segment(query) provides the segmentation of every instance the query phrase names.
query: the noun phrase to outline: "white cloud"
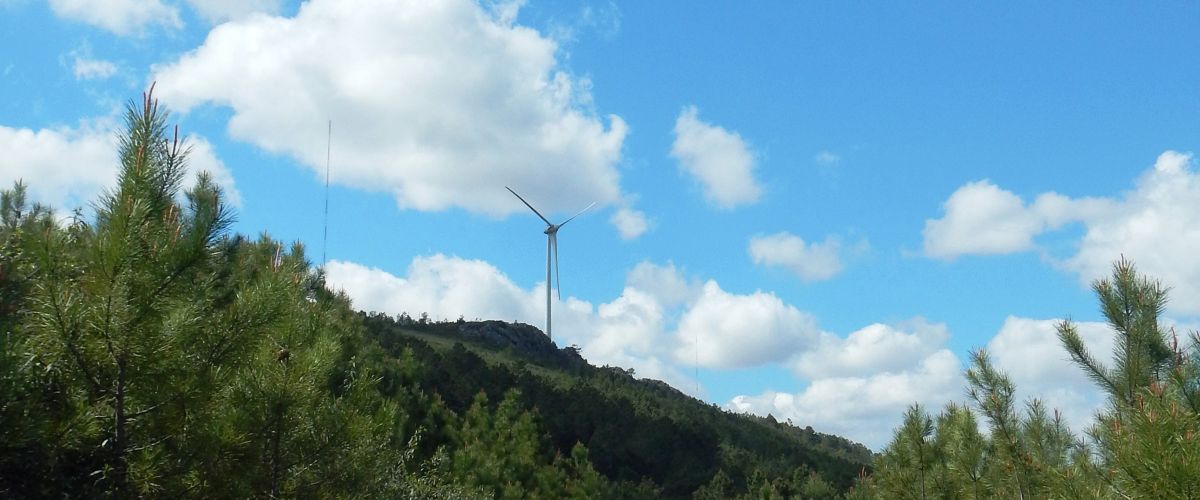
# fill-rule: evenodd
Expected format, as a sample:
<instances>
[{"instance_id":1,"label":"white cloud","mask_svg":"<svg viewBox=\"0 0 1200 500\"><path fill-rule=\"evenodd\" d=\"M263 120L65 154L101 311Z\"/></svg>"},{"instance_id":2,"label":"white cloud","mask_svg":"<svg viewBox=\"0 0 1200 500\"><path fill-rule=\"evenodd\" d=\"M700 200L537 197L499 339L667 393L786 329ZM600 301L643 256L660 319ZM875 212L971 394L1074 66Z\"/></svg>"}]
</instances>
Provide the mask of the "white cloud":
<instances>
[{"instance_id":1,"label":"white cloud","mask_svg":"<svg viewBox=\"0 0 1200 500\"><path fill-rule=\"evenodd\" d=\"M150 25L160 25L172 28L182 27L178 9L174 6L165 4L160 0L49 0L49 4L54 13L61 17L81 22L104 29L119 35L126 35L138 32Z\"/></svg>"},{"instance_id":2,"label":"white cloud","mask_svg":"<svg viewBox=\"0 0 1200 500\"><path fill-rule=\"evenodd\" d=\"M819 281L831 279L844 269L841 254L845 251L860 252L865 250L866 242L862 241L848 249L844 248L841 238L834 235L828 235L822 243L808 243L799 237L787 232L781 232L775 234L751 238L748 249L753 262L758 265L782 267L792 272L803 281Z\"/></svg>"},{"instance_id":3,"label":"white cloud","mask_svg":"<svg viewBox=\"0 0 1200 500\"><path fill-rule=\"evenodd\" d=\"M924 231L924 251L927 256L950 261L961 255L1005 254L1035 249L1034 237L1048 230L1058 229L1067 223L1092 220L1110 214L1112 210L1110 201L1102 198L1086 198L1074 199L1052 192L1040 194L1032 204L1026 204L1016 194L998 187L987 180L969 183L957 189L943 205L944 217L926 220Z\"/></svg>"},{"instance_id":4,"label":"white cloud","mask_svg":"<svg viewBox=\"0 0 1200 500\"><path fill-rule=\"evenodd\" d=\"M1105 404L1105 397L1081 369L1074 364L1058 339L1055 327L1059 320L1038 320L1009 316L996 336L988 343L987 348L996 366L1009 374L1017 388L1017 399L1023 403L1033 397L1041 399L1047 407L1060 409L1074 432L1081 433L1092 424L1095 411ZM1101 362L1107 361L1113 351L1114 333L1105 323L1077 322L1078 331L1091 352Z\"/></svg>"},{"instance_id":5,"label":"white cloud","mask_svg":"<svg viewBox=\"0 0 1200 500\"><path fill-rule=\"evenodd\" d=\"M666 308L673 308L691 302L701 294L702 286L698 281L687 279L682 272L672 263L660 265L647 261L643 261L635 266L627 275L627 286L645 291L655 298Z\"/></svg>"},{"instance_id":6,"label":"white cloud","mask_svg":"<svg viewBox=\"0 0 1200 500\"><path fill-rule=\"evenodd\" d=\"M748 295L731 294L721 289L715 281L710 280L704 284L700 295L679 320L676 336L680 345L676 352L678 359L695 360L700 366L720 369L741 368L782 361L798 351L814 346L821 333L813 316L785 303L773 294L757 291Z\"/></svg>"},{"instance_id":7,"label":"white cloud","mask_svg":"<svg viewBox=\"0 0 1200 500\"><path fill-rule=\"evenodd\" d=\"M755 158L753 153L738 133L701 121L696 106L687 106L679 116L674 127L675 138L670 154L679 161L681 168L700 182L707 200L718 207L728 209L758 201L761 195L762 188L754 178Z\"/></svg>"},{"instance_id":8,"label":"white cloud","mask_svg":"<svg viewBox=\"0 0 1200 500\"><path fill-rule=\"evenodd\" d=\"M0 150L7 152L0 157L0 182L5 190L17 180L22 180L27 187L31 200L47 204L59 210L68 212L91 201L104 189L115 183L117 170L115 136L105 132L103 126L92 123L85 123L76 128L65 127L35 130L0 126Z\"/></svg>"},{"instance_id":9,"label":"white cloud","mask_svg":"<svg viewBox=\"0 0 1200 500\"><path fill-rule=\"evenodd\" d=\"M315 0L303 5L295 18L257 16L215 27L202 47L154 71L162 100L176 109L185 111L205 103L232 108L229 134L272 152L290 155L320 174L325 170L325 120L334 122L332 182L391 193L403 209L438 210L457 207L498 216L526 210L502 188L510 185L546 213L574 209L590 200L608 204L620 200L618 164L627 127L617 115L600 120L593 111L588 81L571 76L558 65L556 44L532 29L513 24L513 15L496 16L467 0L439 2L374 0L361 2Z\"/></svg>"},{"instance_id":10,"label":"white cloud","mask_svg":"<svg viewBox=\"0 0 1200 500\"><path fill-rule=\"evenodd\" d=\"M896 325L872 324L851 333L845 339L826 333L822 334L822 338L817 346L798 355L790 364L799 377L811 380L823 378L865 376L873 373L902 371L914 366L927 357L944 348L950 334L944 324L932 324L919 317Z\"/></svg>"},{"instance_id":11,"label":"white cloud","mask_svg":"<svg viewBox=\"0 0 1200 500\"><path fill-rule=\"evenodd\" d=\"M846 436L877 450L886 444L906 407L917 401L934 412L963 394L962 362L945 347L950 334L944 324L935 324L918 317L895 325L871 324L842 338L823 332L817 345L795 355L788 363L800 379L808 381L808 386L795 394L771 391L755 396L737 396L728 404L734 410L791 419L797 425L810 425L821 431Z\"/></svg>"},{"instance_id":12,"label":"white cloud","mask_svg":"<svg viewBox=\"0 0 1200 500\"><path fill-rule=\"evenodd\" d=\"M649 228L649 222L643 212L627 207L620 207L615 211L609 221L616 227L621 238L627 240L635 239L646 232Z\"/></svg>"},{"instance_id":13,"label":"white cloud","mask_svg":"<svg viewBox=\"0 0 1200 500\"><path fill-rule=\"evenodd\" d=\"M954 192L943 206L945 214L943 218L927 220L924 229L924 253L933 258L952 259L963 254L1002 254L1033 249L1033 236L1044 228L1043 221L1028 209L1017 195L999 188L986 180L966 184Z\"/></svg>"},{"instance_id":14,"label":"white cloud","mask_svg":"<svg viewBox=\"0 0 1200 500\"><path fill-rule=\"evenodd\" d=\"M0 158L0 181L6 189L14 181L23 180L33 201L47 204L60 211L69 211L78 207L84 207L105 190L114 186L119 167L114 123L108 119L82 123L76 128L65 127L35 130L0 126L0 149L8 153ZM240 206L240 194L235 187L232 175L215 154L210 144L203 137L193 136L185 139L193 147L189 160L189 180L185 180L185 187L193 185L196 172L201 169L209 170L227 195L226 199L236 206Z\"/></svg>"},{"instance_id":15,"label":"white cloud","mask_svg":"<svg viewBox=\"0 0 1200 500\"><path fill-rule=\"evenodd\" d=\"M405 311L413 317L425 312L435 319L452 319L461 316L535 323L544 311L537 308L537 297L519 288L506 276L493 266L483 261L463 259L438 255L414 258L408 269L407 277L401 278L377 268L369 268L351 262L331 261L326 265L328 280L332 286L346 290L354 302L355 308L398 314Z\"/></svg>"},{"instance_id":16,"label":"white cloud","mask_svg":"<svg viewBox=\"0 0 1200 500\"><path fill-rule=\"evenodd\" d=\"M950 334L944 325L930 323L919 317L897 325L872 324L842 339L826 333L817 348L798 354L790 364L800 378L810 381L807 387L795 394L774 391L735 397L728 405L735 410L792 419L798 425L810 425L823 432L831 432L857 440L878 451L889 441L906 407L916 402L935 414L950 401L967 402L963 362L945 347ZM1057 338L1054 326L1059 320L1037 320L1010 316L986 347L996 367L1009 375L1017 388L1018 412L1030 398L1039 398L1050 408L1059 409L1074 432L1080 433L1092 423L1094 412L1105 403L1104 397L1082 371L1073 364ZM1112 353L1113 335L1104 323L1077 322L1079 332L1094 355L1103 362Z\"/></svg>"},{"instance_id":17,"label":"white cloud","mask_svg":"<svg viewBox=\"0 0 1200 500\"><path fill-rule=\"evenodd\" d=\"M1050 258L1063 268L1075 272L1083 283L1110 275L1112 263L1123 256L1133 261L1142 273L1161 280L1172 288L1167 311L1188 315L1200 315L1200 259L1193 258L1200 245L1200 178L1190 154L1168 151L1159 156L1155 164L1137 179L1132 189L1118 196L1073 198L1050 192L1039 195L1032 204L1027 204L1014 194L985 181L969 183L959 189L946 201L944 218L926 221L924 236L925 254L933 258L952 259L963 254L996 254L1036 250L1035 237L1073 222L1083 223L1084 233L1077 243L1078 251L1064 259Z\"/></svg>"},{"instance_id":18,"label":"white cloud","mask_svg":"<svg viewBox=\"0 0 1200 500\"><path fill-rule=\"evenodd\" d=\"M74 76L77 80L100 79L104 79L114 75L117 71L116 65L110 61L84 58L76 55L74 60L73 69Z\"/></svg>"},{"instance_id":19,"label":"white cloud","mask_svg":"<svg viewBox=\"0 0 1200 500\"><path fill-rule=\"evenodd\" d=\"M1126 192L1120 199L1111 199L1114 209L1104 211L1102 216L1087 218L1086 232L1079 244L1079 251L1065 262L1066 268L1075 271L1084 282L1111 275L1112 263L1123 255L1134 262L1142 273L1161 280L1171 288L1166 310L1181 314L1200 315L1200 259L1196 258L1200 243L1200 172L1196 171L1191 155L1168 151L1160 156L1153 167L1142 174L1132 191Z\"/></svg>"},{"instance_id":20,"label":"white cloud","mask_svg":"<svg viewBox=\"0 0 1200 500\"><path fill-rule=\"evenodd\" d=\"M226 21L240 19L256 13L261 13L273 15L279 13L281 9L281 0L186 0L187 4L199 15L211 23L216 24Z\"/></svg>"},{"instance_id":21,"label":"white cloud","mask_svg":"<svg viewBox=\"0 0 1200 500\"><path fill-rule=\"evenodd\" d=\"M962 366L958 358L948 350L940 349L921 359L914 365L898 371L879 371L863 376L829 377L812 380L806 388L796 394L773 391L768 391L756 396L736 396L728 405L734 410L762 415L771 414L780 419L791 419L795 425L809 425L822 432L840 435L862 443L875 450L881 449L890 438L906 407L917 401L934 412L952 400L961 400L963 388Z\"/></svg>"}]
</instances>

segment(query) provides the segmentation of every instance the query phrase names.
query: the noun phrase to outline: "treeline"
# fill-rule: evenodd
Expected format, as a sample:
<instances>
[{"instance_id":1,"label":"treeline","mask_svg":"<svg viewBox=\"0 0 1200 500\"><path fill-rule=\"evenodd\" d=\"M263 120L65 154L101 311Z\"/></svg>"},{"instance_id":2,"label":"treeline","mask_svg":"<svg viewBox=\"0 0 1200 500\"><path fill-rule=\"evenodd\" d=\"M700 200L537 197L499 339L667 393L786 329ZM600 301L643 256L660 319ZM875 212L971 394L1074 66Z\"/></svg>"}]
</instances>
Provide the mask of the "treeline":
<instances>
[{"instance_id":1,"label":"treeline","mask_svg":"<svg viewBox=\"0 0 1200 500\"><path fill-rule=\"evenodd\" d=\"M826 499L847 488L869 459L862 447L768 419L731 415L681 395L664 384L635 380L622 370L590 367L570 349L536 359L481 349L467 338L443 345L377 317L354 312L346 296L330 292L299 246L229 234L231 219L219 189L205 174L188 190L182 190L187 149L167 128L165 114L148 94L129 107L119 151L121 167L116 186L93 203L94 214L76 213L64 221L47 207L28 204L22 184L0 195L0 497L347 498L535 498L758 497L765 492ZM418 327L448 326L416 321Z\"/></svg>"},{"instance_id":2,"label":"treeline","mask_svg":"<svg viewBox=\"0 0 1200 500\"><path fill-rule=\"evenodd\" d=\"M967 377L971 407L951 404L934 416L918 405L910 407L888 447L877 457L874 474L862 480L852 493L851 498L1200 498L1200 333L1181 340L1172 329L1161 326L1159 319L1167 299L1167 290L1159 283L1140 276L1129 261L1115 263L1112 277L1093 283L1101 309L1116 336L1111 361L1104 363L1086 348L1073 322L1065 321L1056 326L1065 353L1108 395L1108 404L1098 415L1094 426L1081 435L1072 432L1057 413L1036 399L1019 406L1011 379L992 365L985 350L975 351ZM980 433L980 421L988 431Z\"/></svg>"}]
</instances>

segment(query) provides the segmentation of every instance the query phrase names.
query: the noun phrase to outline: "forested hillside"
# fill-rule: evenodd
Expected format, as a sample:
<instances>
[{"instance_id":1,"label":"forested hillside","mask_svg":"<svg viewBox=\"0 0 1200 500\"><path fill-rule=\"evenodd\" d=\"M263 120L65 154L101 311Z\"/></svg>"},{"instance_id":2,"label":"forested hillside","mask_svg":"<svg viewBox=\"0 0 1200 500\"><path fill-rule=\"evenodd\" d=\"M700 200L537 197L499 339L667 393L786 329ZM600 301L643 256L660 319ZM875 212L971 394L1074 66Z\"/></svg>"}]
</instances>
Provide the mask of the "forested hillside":
<instances>
[{"instance_id":1,"label":"forested hillside","mask_svg":"<svg viewBox=\"0 0 1200 500\"><path fill-rule=\"evenodd\" d=\"M844 490L867 466L869 454L861 445L768 419L731 414L683 395L660 382L636 380L622 369L590 367L573 349L557 349L529 327L499 323L437 324L356 313L345 295L330 292L299 244L285 245L268 237L248 238L227 232L232 219L218 187L204 174L186 191L182 189L188 148L168 128L165 114L149 94L127 110L117 185L88 210L61 219L48 207L28 204L22 184L0 194L0 496L7 498L85 497L534 498L759 497L769 495L829 498Z\"/></svg>"},{"instance_id":2,"label":"forested hillside","mask_svg":"<svg viewBox=\"0 0 1200 500\"><path fill-rule=\"evenodd\" d=\"M747 491L773 490L785 496L824 497L845 490L870 462L871 453L860 444L767 418L731 413L688 396L659 381L635 379L631 373L617 367L592 367L572 348L557 349L539 330L527 325L487 322L432 323L371 313L363 315L368 337L380 344L396 367L385 375L384 386L401 386L407 380L439 395L449 409L460 414L477 401L481 392L490 402L512 397L520 408L534 413L556 453L565 453L578 442L586 446L596 470L611 480L633 482L650 481L665 497L687 496L697 490L711 498L723 498Z\"/></svg>"}]
</instances>

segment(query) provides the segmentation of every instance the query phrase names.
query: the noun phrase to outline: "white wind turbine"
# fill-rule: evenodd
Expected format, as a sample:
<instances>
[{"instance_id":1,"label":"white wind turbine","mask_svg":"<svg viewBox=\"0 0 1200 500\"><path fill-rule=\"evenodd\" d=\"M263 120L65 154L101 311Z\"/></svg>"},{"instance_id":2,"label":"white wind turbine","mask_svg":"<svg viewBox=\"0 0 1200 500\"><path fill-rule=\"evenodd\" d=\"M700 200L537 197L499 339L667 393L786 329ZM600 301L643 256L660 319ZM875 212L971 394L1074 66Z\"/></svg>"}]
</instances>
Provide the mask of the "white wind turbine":
<instances>
[{"instance_id":1,"label":"white wind turbine","mask_svg":"<svg viewBox=\"0 0 1200 500\"><path fill-rule=\"evenodd\" d=\"M557 238L557 233L560 228L575 218L592 208L596 203L594 202L578 213L557 225L552 223L527 201L506 185L507 190L519 199L546 223L547 227L544 232L548 237L547 243L546 296L547 305L546 310L546 334L552 341L551 326L551 258L554 262L555 282L562 286L558 271ZM558 289L558 296L561 301L561 289Z\"/></svg>"}]
</instances>

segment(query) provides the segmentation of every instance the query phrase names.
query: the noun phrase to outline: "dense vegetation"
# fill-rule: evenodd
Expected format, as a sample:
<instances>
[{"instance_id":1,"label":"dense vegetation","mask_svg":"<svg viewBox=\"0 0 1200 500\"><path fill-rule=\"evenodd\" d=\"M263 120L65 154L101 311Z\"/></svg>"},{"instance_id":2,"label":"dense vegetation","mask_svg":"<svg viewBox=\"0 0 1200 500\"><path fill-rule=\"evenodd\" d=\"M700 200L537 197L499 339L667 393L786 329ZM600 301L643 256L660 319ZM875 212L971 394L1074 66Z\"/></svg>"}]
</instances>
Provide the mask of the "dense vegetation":
<instances>
[{"instance_id":1,"label":"dense vegetation","mask_svg":"<svg viewBox=\"0 0 1200 500\"><path fill-rule=\"evenodd\" d=\"M127 111L117 186L94 203L94 214L77 213L61 223L49 208L28 204L22 184L0 194L0 491L4 498L82 497L559 498L722 497L780 495L826 498L848 487L871 459L864 447L769 419L730 414L681 394L659 382L636 380L624 370L588 366L574 349L556 349L539 334L520 336L521 326L494 323L437 323L354 312L346 296L330 292L298 244L288 247L265 236L253 240L227 232L231 219L218 187L205 175L182 192L187 147L168 133L165 115L149 95ZM501 346L481 333L498 329L532 341Z\"/></svg>"},{"instance_id":2,"label":"dense vegetation","mask_svg":"<svg viewBox=\"0 0 1200 500\"><path fill-rule=\"evenodd\" d=\"M477 401L481 390L488 401L512 396L520 408L535 413L553 448L562 454L577 443L586 445L595 468L611 481L640 482L647 480L665 497L686 496L697 491L709 497L726 498L739 492L768 490L789 496L828 497L849 487L872 457L864 446L767 418L730 413L687 396L659 381L637 379L621 368L589 366L572 348L557 350L541 332L529 326L490 322L432 323L369 313L363 316L368 335L402 366L417 366L414 370L397 369L383 377L385 386L404 386L389 380L412 380L439 395L447 408L459 414Z\"/></svg>"},{"instance_id":3,"label":"dense vegetation","mask_svg":"<svg viewBox=\"0 0 1200 500\"><path fill-rule=\"evenodd\" d=\"M1139 275L1132 264L1123 260L1115 264L1112 277L1093 283L1102 311L1116 336L1111 364L1101 363L1085 346L1074 324L1066 320L1057 326L1059 338L1069 357L1108 395L1108 403L1084 438L1071 433L1060 417L1039 400L1028 401L1019 413L1011 380L992 365L985 350L976 351L967 376L973 408L951 404L935 417L919 406L910 407L888 447L876 458L874 475L863 479L853 492L854 498L1200 498L1200 335L1194 332L1182 344L1173 329L1164 329L1158 322L1168 295L1164 286ZM989 433L981 434L978 424L981 418Z\"/></svg>"}]
</instances>

